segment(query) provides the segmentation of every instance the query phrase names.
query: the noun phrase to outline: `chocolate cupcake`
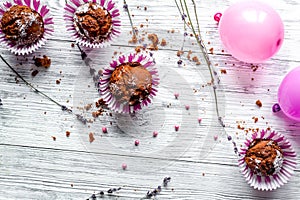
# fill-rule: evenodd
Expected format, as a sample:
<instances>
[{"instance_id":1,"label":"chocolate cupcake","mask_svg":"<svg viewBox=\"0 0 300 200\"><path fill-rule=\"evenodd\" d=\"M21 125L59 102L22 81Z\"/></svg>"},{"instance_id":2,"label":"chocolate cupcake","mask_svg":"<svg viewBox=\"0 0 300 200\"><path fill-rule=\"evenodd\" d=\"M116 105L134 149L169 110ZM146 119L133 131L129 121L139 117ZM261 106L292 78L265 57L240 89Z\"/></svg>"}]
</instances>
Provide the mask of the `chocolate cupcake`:
<instances>
[{"instance_id":1,"label":"chocolate cupcake","mask_svg":"<svg viewBox=\"0 0 300 200\"><path fill-rule=\"evenodd\" d=\"M52 23L53 25L52 19L48 14L49 11L46 6L40 7L40 1L32 0L34 1L25 1L19 0L14 2L14 4L7 2L2 5L0 9L0 19L1 17L0 26L0 41L6 45L13 53L22 55L30 53L42 46L45 42L47 38L53 32Z\"/></svg>"},{"instance_id":2,"label":"chocolate cupcake","mask_svg":"<svg viewBox=\"0 0 300 200\"><path fill-rule=\"evenodd\" d=\"M138 110L142 108L142 106L147 106L157 91L156 87L157 87L159 81L157 72L154 67L154 63L148 56L142 55L131 54L127 57L121 55L118 60L116 60L111 63L109 68L105 69L103 76L100 81L100 93L103 98L107 103L109 108L117 112L123 113L127 113Z\"/></svg>"},{"instance_id":3,"label":"chocolate cupcake","mask_svg":"<svg viewBox=\"0 0 300 200\"><path fill-rule=\"evenodd\" d=\"M239 165L242 169L242 173L246 179L249 184L256 189L261 190L273 190L281 186L289 180L293 173L296 167L296 163L295 161L296 154L291 145L283 136L275 132L267 131L262 130L260 133L253 134L251 140L248 139L245 144L240 153L241 157L239 160Z\"/></svg>"},{"instance_id":4,"label":"chocolate cupcake","mask_svg":"<svg viewBox=\"0 0 300 200\"><path fill-rule=\"evenodd\" d=\"M64 16L67 23L67 29L71 32L77 43L81 45L93 48L101 48L109 45L112 40L117 37L120 33L120 22L118 19L119 13L118 9L114 9L114 3L111 1L106 1L100 0L91 2L86 0L71 0L69 4L66 4L65 11L67 12Z\"/></svg>"},{"instance_id":5,"label":"chocolate cupcake","mask_svg":"<svg viewBox=\"0 0 300 200\"><path fill-rule=\"evenodd\" d=\"M252 171L256 174L263 176L269 176L278 173L282 166L283 162L283 156L281 148L278 146L277 142L274 141L270 139L255 139L250 145L247 151L246 152L245 158L244 158L247 165L250 169Z\"/></svg>"}]
</instances>

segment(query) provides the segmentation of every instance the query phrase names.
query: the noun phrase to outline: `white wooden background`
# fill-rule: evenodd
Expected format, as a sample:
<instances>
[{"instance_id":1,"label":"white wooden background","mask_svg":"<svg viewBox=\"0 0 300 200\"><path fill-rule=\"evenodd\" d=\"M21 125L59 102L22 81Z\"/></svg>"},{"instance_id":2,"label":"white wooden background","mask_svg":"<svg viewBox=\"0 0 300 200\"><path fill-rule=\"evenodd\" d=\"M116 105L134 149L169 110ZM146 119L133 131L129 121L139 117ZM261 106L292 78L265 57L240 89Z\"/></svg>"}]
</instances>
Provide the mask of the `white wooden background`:
<instances>
[{"instance_id":1,"label":"white wooden background","mask_svg":"<svg viewBox=\"0 0 300 200\"><path fill-rule=\"evenodd\" d=\"M114 187L123 187L115 196L105 197L111 199L139 199L144 197L148 190L152 190L162 183L162 179L167 176L173 178L166 189L164 187L158 199L300 199L300 171L297 169L291 180L281 188L271 192L262 192L250 188L240 173L231 142L227 141L227 136L223 132L215 142L213 137L221 133L221 129L216 128L214 109L209 88L199 92L200 105L193 103L184 88L178 88L181 97L176 101L173 96L177 86L161 84L161 91L166 91L167 96L161 96L165 103L173 103L174 113L155 112L155 116L143 116L153 120L157 116L176 116L180 116L173 121L182 125L181 129L175 133L172 128L167 136L159 134L157 138L151 138L151 133L139 135L135 133L126 135L112 134L103 135L100 130L103 123L108 120L119 119L118 124L124 131L131 130L122 123L123 116L107 117L92 124L88 127L81 124L72 115L62 111L58 106L33 92L21 81L16 84L15 75L1 60L0 65L0 96L3 104L0 109L0 199L86 199L94 193ZM223 48L220 42L216 23L212 16L219 11L224 11L234 0L205 0L197 1L197 5L202 33L208 48L214 49L211 59L217 66L217 71L226 70L226 74L220 74L223 90L218 91L220 95L226 95L220 102L225 118L225 132L233 136L239 146L243 141L245 136L244 131L237 129L238 125L247 128L271 128L285 135L292 143L296 151L300 151L300 124L288 119L281 113L272 113L271 109L277 98L277 90L281 80L289 70L299 65L300 61L298 51L300 44L299 12L300 2L295 0L285 0L269 1L281 16L285 25L285 40L279 53L267 62L259 64L257 70L253 71L250 64L242 63L231 57ZM73 108L74 112L83 112L77 108L94 102L98 96L90 76L77 48L71 46L72 41L66 31L63 16L64 0L47 2L54 17L55 31L53 38L41 49L29 56L14 56L2 47L0 53L24 78L36 87L61 103ZM194 55L202 57L192 37L186 37L183 59L185 66L180 69L177 65L177 51L182 46L183 25L173 0L147 1L128 0L134 24L143 33L156 33L160 39L165 38L168 44L163 47L159 45L159 50L154 53L163 83L168 84L176 78L194 87L205 83L207 70L204 63L198 66L186 59L187 51L192 50ZM133 52L135 46L128 43L131 37L129 33L131 29L127 14L123 9L123 0L115 1L121 12L122 35L110 48L87 51L92 60L91 65L98 70L104 67L111 61L115 51L125 53ZM47 55L53 60L50 69L37 68L32 59L34 55L38 56ZM89 144L88 132L95 132L95 141ZM202 125L195 124L198 116L203 116ZM140 138L140 147L134 147L133 141ZM185 111L184 106L186 102L191 104L190 111ZM255 103L259 98L264 106L258 108ZM31 72L36 69L40 72L35 77L31 77ZM122 163L128 163L127 171L121 168ZM70 137L66 137L65 131L71 131ZM258 117L258 122L254 123L253 117ZM57 79L61 79L61 84L56 84ZM84 116L91 116L86 111ZM177 76L181 72L188 73ZM56 136L56 142L51 137ZM187 79L190 74L192 80ZM146 38L145 43L150 43Z\"/></svg>"}]
</instances>

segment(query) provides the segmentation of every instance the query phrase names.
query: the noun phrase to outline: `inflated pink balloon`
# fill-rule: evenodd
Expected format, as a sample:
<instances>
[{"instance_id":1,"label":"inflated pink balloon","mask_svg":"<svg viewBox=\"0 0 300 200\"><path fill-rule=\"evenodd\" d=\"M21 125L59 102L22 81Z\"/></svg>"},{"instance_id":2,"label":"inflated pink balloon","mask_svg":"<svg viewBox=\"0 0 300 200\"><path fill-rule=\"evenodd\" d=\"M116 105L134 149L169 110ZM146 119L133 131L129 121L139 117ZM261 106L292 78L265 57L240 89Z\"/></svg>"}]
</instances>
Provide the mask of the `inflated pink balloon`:
<instances>
[{"instance_id":1,"label":"inflated pink balloon","mask_svg":"<svg viewBox=\"0 0 300 200\"><path fill-rule=\"evenodd\" d=\"M280 85L278 92L278 102L280 106L282 111L290 118L300 122L300 66L291 71L285 76Z\"/></svg>"},{"instance_id":2,"label":"inflated pink balloon","mask_svg":"<svg viewBox=\"0 0 300 200\"><path fill-rule=\"evenodd\" d=\"M241 1L229 7L222 15L219 26L219 31L221 39L227 51L231 53L236 58L242 61L252 63L256 63L264 61L273 56L281 47L284 37L284 28L283 23L279 15L273 8L266 4L255 0L247 0L245 1Z\"/></svg>"}]
</instances>

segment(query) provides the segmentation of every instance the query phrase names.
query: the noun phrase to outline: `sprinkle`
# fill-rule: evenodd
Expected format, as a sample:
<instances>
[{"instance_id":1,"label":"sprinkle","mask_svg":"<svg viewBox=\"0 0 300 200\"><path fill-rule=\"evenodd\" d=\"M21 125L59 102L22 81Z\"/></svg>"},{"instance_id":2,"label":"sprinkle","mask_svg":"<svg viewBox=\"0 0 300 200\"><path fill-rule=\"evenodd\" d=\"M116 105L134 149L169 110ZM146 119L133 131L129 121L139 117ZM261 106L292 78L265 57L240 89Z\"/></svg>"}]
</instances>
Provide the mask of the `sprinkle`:
<instances>
[{"instance_id":1,"label":"sprinkle","mask_svg":"<svg viewBox=\"0 0 300 200\"><path fill-rule=\"evenodd\" d=\"M175 99L178 99L179 95L179 93L174 93Z\"/></svg>"},{"instance_id":2,"label":"sprinkle","mask_svg":"<svg viewBox=\"0 0 300 200\"><path fill-rule=\"evenodd\" d=\"M140 142L139 140L135 140L134 144L136 145L134 146L137 146L141 143Z\"/></svg>"},{"instance_id":3,"label":"sprinkle","mask_svg":"<svg viewBox=\"0 0 300 200\"><path fill-rule=\"evenodd\" d=\"M201 123L202 122L202 118L199 117L198 119L198 123Z\"/></svg>"},{"instance_id":4,"label":"sprinkle","mask_svg":"<svg viewBox=\"0 0 300 200\"><path fill-rule=\"evenodd\" d=\"M127 164L125 163L122 164L122 169L125 170L127 169Z\"/></svg>"},{"instance_id":5,"label":"sprinkle","mask_svg":"<svg viewBox=\"0 0 300 200\"><path fill-rule=\"evenodd\" d=\"M178 60L177 63L179 65L181 65L183 61L182 60Z\"/></svg>"},{"instance_id":6,"label":"sprinkle","mask_svg":"<svg viewBox=\"0 0 300 200\"><path fill-rule=\"evenodd\" d=\"M107 129L104 125L104 127L102 127L102 131L103 133L107 133Z\"/></svg>"},{"instance_id":7,"label":"sprinkle","mask_svg":"<svg viewBox=\"0 0 300 200\"><path fill-rule=\"evenodd\" d=\"M189 105L185 105L185 109L188 110L190 109L190 106Z\"/></svg>"},{"instance_id":8,"label":"sprinkle","mask_svg":"<svg viewBox=\"0 0 300 200\"><path fill-rule=\"evenodd\" d=\"M179 130L179 125L175 125L174 127L176 132L177 131Z\"/></svg>"},{"instance_id":9,"label":"sprinkle","mask_svg":"<svg viewBox=\"0 0 300 200\"><path fill-rule=\"evenodd\" d=\"M217 141L218 139L218 135L214 135L214 140Z\"/></svg>"},{"instance_id":10,"label":"sprinkle","mask_svg":"<svg viewBox=\"0 0 300 200\"><path fill-rule=\"evenodd\" d=\"M214 15L214 20L218 22L219 22L222 16L222 13L219 13L219 12Z\"/></svg>"},{"instance_id":11,"label":"sprinkle","mask_svg":"<svg viewBox=\"0 0 300 200\"><path fill-rule=\"evenodd\" d=\"M153 137L157 137L158 133L159 132L155 131L153 133Z\"/></svg>"},{"instance_id":12,"label":"sprinkle","mask_svg":"<svg viewBox=\"0 0 300 200\"><path fill-rule=\"evenodd\" d=\"M277 103L273 105L272 110L274 113L279 112L281 109L279 104ZM0 100L0 102L1 102L1 101Z\"/></svg>"}]
</instances>

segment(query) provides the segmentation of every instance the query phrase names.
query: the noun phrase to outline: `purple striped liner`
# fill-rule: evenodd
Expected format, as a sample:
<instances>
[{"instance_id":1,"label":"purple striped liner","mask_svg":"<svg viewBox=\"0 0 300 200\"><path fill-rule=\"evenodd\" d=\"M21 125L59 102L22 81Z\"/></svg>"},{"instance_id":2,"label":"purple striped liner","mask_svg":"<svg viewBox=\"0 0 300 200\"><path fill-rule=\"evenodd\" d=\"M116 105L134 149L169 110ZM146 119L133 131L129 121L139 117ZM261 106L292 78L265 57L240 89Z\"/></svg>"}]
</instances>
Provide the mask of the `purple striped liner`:
<instances>
[{"instance_id":1,"label":"purple striped liner","mask_svg":"<svg viewBox=\"0 0 300 200\"><path fill-rule=\"evenodd\" d=\"M111 110L120 113L129 113L142 109L143 106L147 106L151 103L151 99L156 95L157 89L159 82L158 72L156 68L154 67L155 63L152 57L149 56L144 54L136 54L132 53L127 56L123 55L118 58L119 59L113 60L110 64L110 66L103 71L103 75L100 80L99 82L100 88L99 86L99 91L101 96L106 102ZM117 101L115 97L111 94L109 87L110 78L112 74L113 71L120 65L127 62L138 62L151 73L152 77L152 89L150 95L144 100L141 103L134 106L129 106L129 103L121 103Z\"/></svg>"},{"instance_id":2,"label":"purple striped liner","mask_svg":"<svg viewBox=\"0 0 300 200\"><path fill-rule=\"evenodd\" d=\"M43 46L53 33L54 29L53 24L53 19L49 12L49 10L46 5L41 5L40 0L14 0L10 1L6 1L5 3L1 4L0 5L0 18L1 20L3 15L11 6L16 5L24 5L29 7L37 12L42 16L44 23L44 33L42 37L33 43L28 45L19 45L7 39L1 29L0 30L0 43L4 45L6 47L13 53L17 55L24 55L32 53L38 49L42 46Z\"/></svg>"},{"instance_id":3,"label":"purple striped liner","mask_svg":"<svg viewBox=\"0 0 300 200\"><path fill-rule=\"evenodd\" d=\"M77 44L87 47L92 48L103 48L108 46L120 35L121 31L120 32L121 26L121 22L119 18L120 14L118 9L116 8L115 7L115 3L114 3L110 0L69 0L64 9L65 11L64 20L65 18L67 31L69 31L71 35L75 40ZM112 27L111 32L105 40L101 42L97 41L92 41L87 38L82 36L78 33L74 24L74 13L76 12L77 8L84 4L85 4L90 2L95 3L100 5L101 7L106 9L110 14L112 18Z\"/></svg>"},{"instance_id":4,"label":"purple striped liner","mask_svg":"<svg viewBox=\"0 0 300 200\"><path fill-rule=\"evenodd\" d=\"M274 190L287 183L293 174L296 167L296 153L293 149L291 143L282 135L276 132L272 131L268 131L262 130L261 132L252 134L251 139L247 139L244 144L244 145L240 150L240 154L241 156L239 160L239 165L241 169L241 172L245 178L248 184L255 189L264 191L269 191ZM244 160L246 152L250 145L255 139L270 139L277 142L283 152L283 164L279 172L270 176L262 176L255 174L248 168L246 163Z\"/></svg>"}]
</instances>

